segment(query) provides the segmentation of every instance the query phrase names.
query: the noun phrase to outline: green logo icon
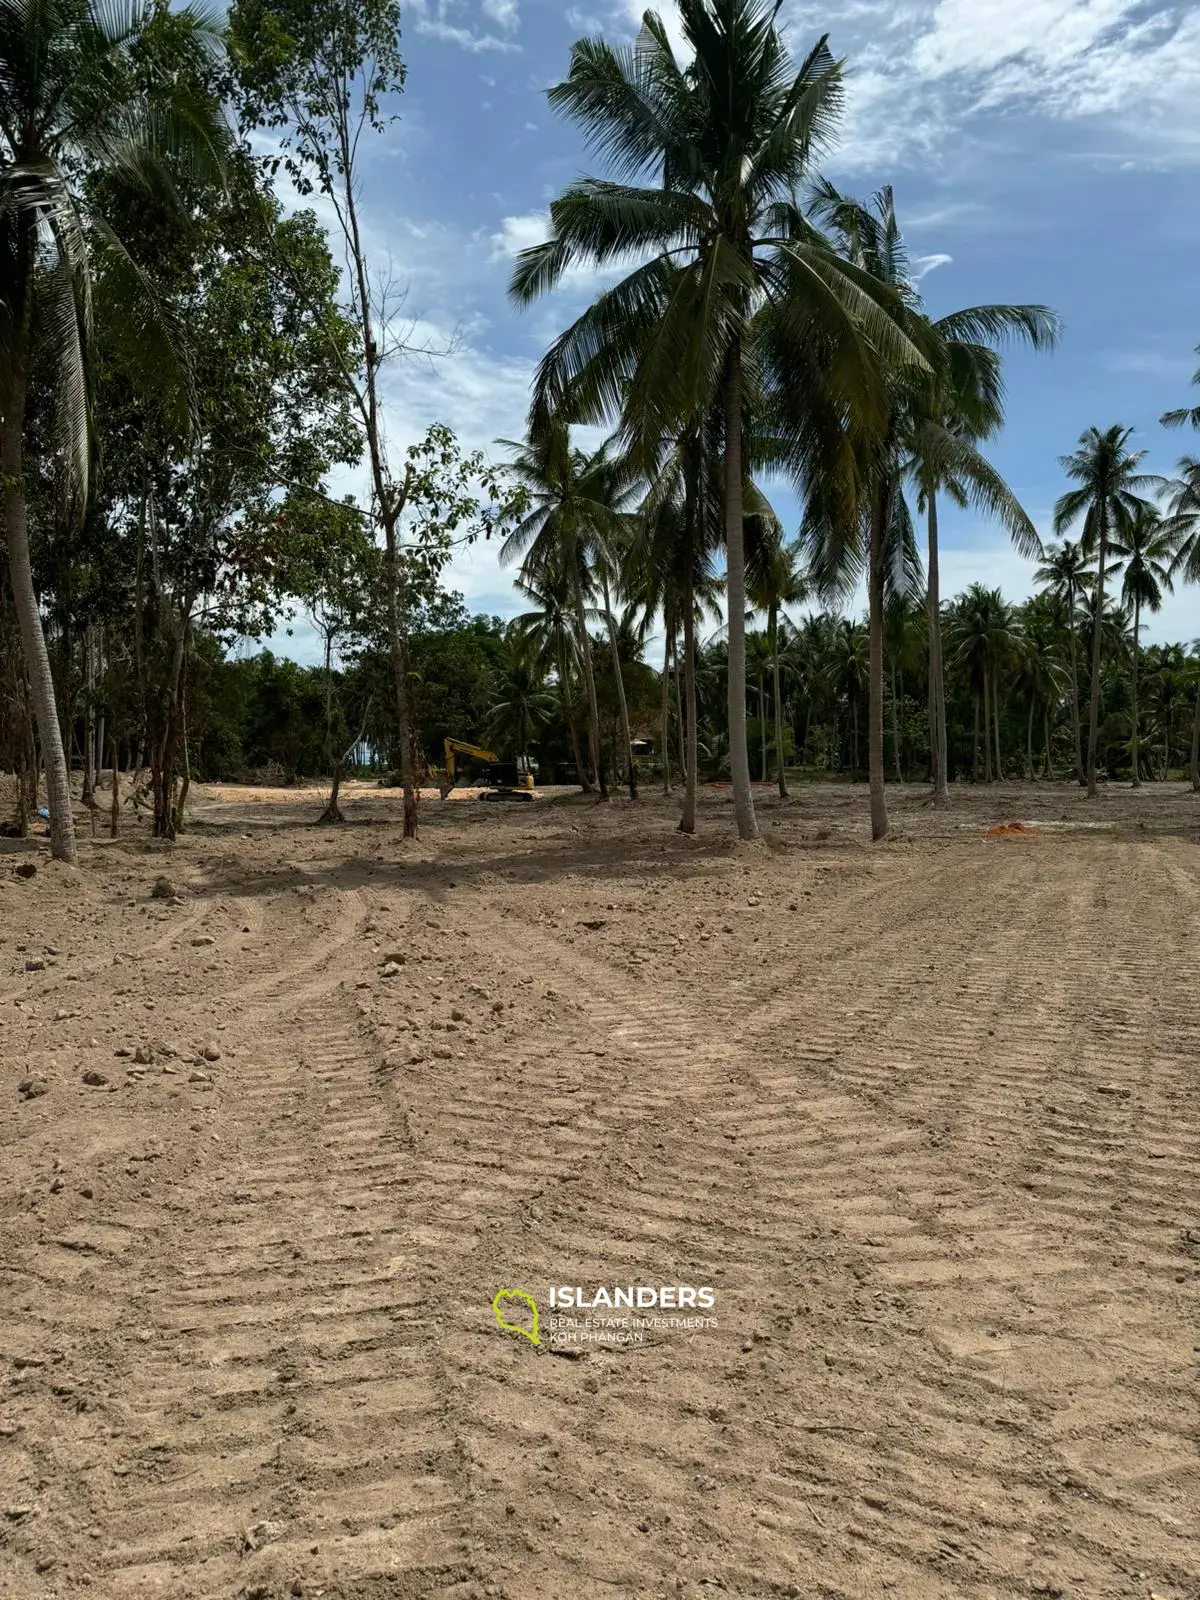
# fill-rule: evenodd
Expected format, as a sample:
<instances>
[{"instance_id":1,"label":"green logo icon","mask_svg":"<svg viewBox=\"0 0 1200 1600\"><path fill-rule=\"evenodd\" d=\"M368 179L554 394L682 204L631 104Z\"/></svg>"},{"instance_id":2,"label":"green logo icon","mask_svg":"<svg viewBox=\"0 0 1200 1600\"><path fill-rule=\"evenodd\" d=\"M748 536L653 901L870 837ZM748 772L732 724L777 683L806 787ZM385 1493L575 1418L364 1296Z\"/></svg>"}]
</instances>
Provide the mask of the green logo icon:
<instances>
[{"instance_id":1,"label":"green logo icon","mask_svg":"<svg viewBox=\"0 0 1200 1600\"><path fill-rule=\"evenodd\" d=\"M493 1299L493 1309L498 1325L502 1330L518 1334L528 1339L537 1347L541 1342L538 1336L539 1315L537 1305L533 1297L523 1291L514 1289L500 1289ZM525 1307L532 1313L532 1332L527 1328L506 1320L504 1312L509 1309L508 1302L516 1301Z\"/></svg>"}]
</instances>

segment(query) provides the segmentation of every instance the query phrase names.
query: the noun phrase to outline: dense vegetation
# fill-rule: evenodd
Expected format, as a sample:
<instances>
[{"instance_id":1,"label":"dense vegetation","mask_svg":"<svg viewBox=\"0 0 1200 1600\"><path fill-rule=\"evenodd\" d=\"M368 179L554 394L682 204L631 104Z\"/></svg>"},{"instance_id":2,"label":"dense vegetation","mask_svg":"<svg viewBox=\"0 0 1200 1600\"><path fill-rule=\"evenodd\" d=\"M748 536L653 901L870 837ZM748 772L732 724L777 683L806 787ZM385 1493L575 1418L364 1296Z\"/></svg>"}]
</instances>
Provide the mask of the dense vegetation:
<instances>
[{"instance_id":1,"label":"dense vegetation","mask_svg":"<svg viewBox=\"0 0 1200 1600\"><path fill-rule=\"evenodd\" d=\"M620 266L623 273L553 344L536 372L529 415L498 463L464 449L445 426L389 443L382 373L412 356L392 286L369 258L358 167L363 138L385 126L405 85L396 0L237 0L224 23L160 0L0 0L0 474L9 564L0 607L0 764L20 777L16 827L24 829L44 771L54 853L73 858L70 766L79 765L89 805L102 768L134 769L162 837L180 829L192 776L330 776L325 822L339 822L338 782L365 748L404 784L406 836L417 829L417 787L449 734L536 759L542 775L601 789L654 776L684 784L682 828L693 830L699 778L729 778L740 835L757 836L752 782L804 770L870 777L873 836L887 834L886 781L927 777L940 804L953 780L1073 774L1095 795L1099 777L1158 778L1187 762L1199 788L1200 664L1179 646L1143 648L1142 627L1172 583L1200 577L1200 464L1186 456L1172 482L1145 477L1125 427L1087 428L1062 462L1066 483L1048 548L984 452L1004 421L1003 346L1053 344L1058 318L1041 305L987 305L931 319L918 299L890 189L861 202L826 183L817 164L842 112L842 73L823 40L792 62L768 0L680 0L686 60L649 13L636 48L582 40L549 100L582 129L605 174L576 181L552 204L550 238L517 259L510 291L519 305L551 292L572 266ZM948 601L939 593L938 508L946 500L989 516L1038 567L1038 596L1019 607L976 585ZM528 608L514 623L467 617L441 580L454 547L493 534ZM307 614L325 644L320 667L226 654L237 639L262 639L294 610ZM334 234L276 197L281 174L300 195L321 194ZM787 480L806 508L800 529L783 529L769 493ZM330 473L359 465L369 486L362 503L330 494ZM869 601L864 623L843 614L860 579ZM609 443L585 453L578 429L599 426ZM1200 408L1168 413L1168 426L1198 425Z\"/></svg>"}]
</instances>

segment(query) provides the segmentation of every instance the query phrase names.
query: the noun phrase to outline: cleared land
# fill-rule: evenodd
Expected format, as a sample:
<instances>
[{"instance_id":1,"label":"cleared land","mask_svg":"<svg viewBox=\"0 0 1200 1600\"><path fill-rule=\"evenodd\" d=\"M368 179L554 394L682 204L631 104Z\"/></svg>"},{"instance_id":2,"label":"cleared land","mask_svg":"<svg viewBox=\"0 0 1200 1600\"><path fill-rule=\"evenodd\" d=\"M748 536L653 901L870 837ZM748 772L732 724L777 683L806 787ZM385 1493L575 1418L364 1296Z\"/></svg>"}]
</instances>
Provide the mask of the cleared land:
<instances>
[{"instance_id":1,"label":"cleared land","mask_svg":"<svg viewBox=\"0 0 1200 1600\"><path fill-rule=\"evenodd\" d=\"M963 793L936 815L916 789L893 793L900 838L871 849L862 789L804 789L789 808L764 805L765 850L732 847L723 797L706 794L697 840L678 837L669 804L426 805L422 840L402 848L393 798L353 791L345 831L308 829L295 798L200 791L195 831L170 852L134 838L86 846L78 874L14 845L0 859L0 1594L197 1597L634 1596L1168 1597L1199 1594L1200 1098L1200 803L1178 787L1108 795L1091 807L1065 786ZM495 1327L490 1302L501 1286L712 1284L719 1326L561 1359ZM173 878L181 903L149 898L157 874ZM1040 824L1031 835L985 836L1009 819Z\"/></svg>"}]
</instances>

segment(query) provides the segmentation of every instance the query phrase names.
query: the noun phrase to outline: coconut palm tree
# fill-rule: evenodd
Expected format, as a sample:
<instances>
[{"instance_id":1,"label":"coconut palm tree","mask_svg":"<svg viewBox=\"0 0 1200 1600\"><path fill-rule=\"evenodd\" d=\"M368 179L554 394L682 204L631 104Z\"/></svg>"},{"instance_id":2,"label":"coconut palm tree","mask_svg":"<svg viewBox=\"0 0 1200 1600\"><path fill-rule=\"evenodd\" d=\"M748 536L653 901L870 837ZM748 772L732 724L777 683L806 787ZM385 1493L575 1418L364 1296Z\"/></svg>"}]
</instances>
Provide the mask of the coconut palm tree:
<instances>
[{"instance_id":1,"label":"coconut palm tree","mask_svg":"<svg viewBox=\"0 0 1200 1600\"><path fill-rule=\"evenodd\" d=\"M630 548L639 600L648 618L660 608L665 616L676 620L683 647L683 693L679 706L685 791L679 831L690 834L695 832L698 779L697 655L696 626L707 618L720 621L715 563L722 506L722 486L719 459L720 418L711 411L708 416L683 428L660 455L647 461L644 475L651 484L641 509L640 529Z\"/></svg>"},{"instance_id":2,"label":"coconut palm tree","mask_svg":"<svg viewBox=\"0 0 1200 1600\"><path fill-rule=\"evenodd\" d=\"M799 542L786 542L781 525L773 515L759 518L748 537L747 566L747 590L752 605L767 616L766 640L773 686L776 777L781 800L789 798L786 776L780 637L781 613L786 606L803 604L811 595L811 587L802 564L802 549ZM763 738L765 751L766 733L764 721Z\"/></svg>"},{"instance_id":3,"label":"coconut palm tree","mask_svg":"<svg viewBox=\"0 0 1200 1600\"><path fill-rule=\"evenodd\" d=\"M1131 754L1133 788L1140 788L1138 695L1138 677L1140 642L1140 619L1143 609L1156 614L1161 608L1165 593L1173 590L1172 571L1180 540L1155 506L1147 504L1135 514L1126 530L1120 531L1111 540L1110 548L1114 559L1110 572L1114 578L1123 574L1122 599L1133 608L1133 637L1131 681L1132 721Z\"/></svg>"},{"instance_id":4,"label":"coconut palm tree","mask_svg":"<svg viewBox=\"0 0 1200 1600\"><path fill-rule=\"evenodd\" d=\"M1171 428L1190 426L1200 430L1200 405L1178 408L1165 412L1160 418L1161 425ZM1192 377L1193 385L1200 385L1200 369ZM1196 346L1195 354L1200 355L1200 346Z\"/></svg>"},{"instance_id":5,"label":"coconut palm tree","mask_svg":"<svg viewBox=\"0 0 1200 1600\"><path fill-rule=\"evenodd\" d=\"M143 339L155 340L164 373L174 356L147 282L123 248L94 200L106 175L141 185L169 208L175 199L169 174L172 158L217 172L227 136L218 111L185 82L187 73L169 73L147 94L145 55L138 50L159 9L148 0L0 0L0 469L10 576L48 785L52 855L71 862L76 857L68 769L30 559L25 491L27 456L56 453L74 506L86 503L90 452L91 283L95 261L103 253L110 285L136 309ZM55 394L56 434L46 443L27 438L27 403L36 359L49 374ZM186 9L171 13L176 41L198 61L217 46L217 32L197 11Z\"/></svg>"},{"instance_id":6,"label":"coconut palm tree","mask_svg":"<svg viewBox=\"0 0 1200 1600\"><path fill-rule=\"evenodd\" d=\"M1027 556L1041 553L1037 531L1003 479L977 450L975 442L996 431L1003 419L1003 391L997 345L1011 339L1023 339L1034 348L1050 348L1058 337L1059 319L1045 307L1033 305L990 305L964 309L932 322L924 315L888 186L861 203L824 183L818 192L818 210L849 260L895 294L902 328L928 357L923 365L911 364L894 372L886 427L869 445L866 462L862 464L869 612L872 648L870 739L872 833L877 840L888 833L883 746L884 610L888 587L896 591L902 551L893 534L912 525L901 487L905 474L916 479L919 502L928 513L931 569L928 598L935 801L948 800L938 561L937 491L944 488L952 498L997 517L1009 530L1016 548Z\"/></svg>"},{"instance_id":7,"label":"coconut palm tree","mask_svg":"<svg viewBox=\"0 0 1200 1600\"><path fill-rule=\"evenodd\" d=\"M1106 572L1111 541L1116 537L1128 538L1134 520L1148 503L1138 490L1154 487L1157 480L1137 471L1146 452L1127 448L1133 429L1116 425L1102 431L1092 426L1081 435L1076 451L1060 458L1060 465L1078 487L1068 490L1056 503L1053 522L1055 534L1060 537L1082 517L1083 525L1081 544L1085 553L1097 559L1093 614L1103 618ZM1087 797L1097 797L1097 744L1100 705L1102 626L1092 628L1091 671L1087 771Z\"/></svg>"},{"instance_id":8,"label":"coconut palm tree","mask_svg":"<svg viewBox=\"0 0 1200 1600\"><path fill-rule=\"evenodd\" d=\"M528 495L531 508L499 549L501 565L522 559L522 577L540 586L560 575L570 594L579 654L587 694L592 777L602 794L606 792L590 635L588 631L588 601L594 588L596 563L607 555L605 541L617 532L630 492L628 482L603 447L589 456L571 445L568 426L555 418L523 442L500 440L511 452L509 469Z\"/></svg>"},{"instance_id":9,"label":"coconut palm tree","mask_svg":"<svg viewBox=\"0 0 1200 1600\"><path fill-rule=\"evenodd\" d=\"M975 700L975 735L973 776L978 779L980 715L982 711L984 781L992 782L992 760L994 747L997 779L1003 778L1000 735L1000 687L1002 671L1019 659L1023 639L1014 608L1005 602L999 589L988 590L981 583L972 584L956 605L948 626L955 657L968 671Z\"/></svg>"},{"instance_id":10,"label":"coconut palm tree","mask_svg":"<svg viewBox=\"0 0 1200 1600\"><path fill-rule=\"evenodd\" d=\"M528 767L529 745L553 715L555 702L537 662L537 655L528 638L519 627L514 627L504 640L493 690L494 696L486 717L487 736L513 752Z\"/></svg>"},{"instance_id":11,"label":"coconut palm tree","mask_svg":"<svg viewBox=\"0 0 1200 1600\"><path fill-rule=\"evenodd\" d=\"M833 693L847 700L851 716L852 781L858 782L860 769L859 748L859 713L863 700L868 696L870 668L869 630L847 618L837 618L830 635L824 671L825 680Z\"/></svg>"},{"instance_id":12,"label":"coconut palm tree","mask_svg":"<svg viewBox=\"0 0 1200 1600\"><path fill-rule=\"evenodd\" d=\"M891 292L834 255L795 200L841 109L841 75L822 39L796 69L790 63L777 23L778 0L680 0L678 9L688 62L677 61L661 19L649 11L633 50L587 39L574 45L568 77L550 90L550 104L573 119L614 171L614 179L581 178L551 205L551 238L517 259L510 291L519 303L530 303L579 263L604 267L648 257L599 298L556 340L538 370L534 414L565 408L582 422L621 416L628 436L639 438L647 455L716 405L722 418L723 510L729 638L727 698L734 805L739 836L757 838L746 738L743 507L743 422L756 386L793 401L788 452L795 471L827 466L846 408L877 425L886 413L886 363L921 359L894 322Z\"/></svg>"},{"instance_id":13,"label":"coconut palm tree","mask_svg":"<svg viewBox=\"0 0 1200 1600\"><path fill-rule=\"evenodd\" d=\"M1080 598L1087 593L1094 578L1092 563L1079 543L1065 540L1061 543L1048 546L1042 563L1036 570L1035 581L1047 588L1065 615L1070 645L1070 697L1074 748L1077 782L1085 784L1079 709L1077 627Z\"/></svg>"}]
</instances>

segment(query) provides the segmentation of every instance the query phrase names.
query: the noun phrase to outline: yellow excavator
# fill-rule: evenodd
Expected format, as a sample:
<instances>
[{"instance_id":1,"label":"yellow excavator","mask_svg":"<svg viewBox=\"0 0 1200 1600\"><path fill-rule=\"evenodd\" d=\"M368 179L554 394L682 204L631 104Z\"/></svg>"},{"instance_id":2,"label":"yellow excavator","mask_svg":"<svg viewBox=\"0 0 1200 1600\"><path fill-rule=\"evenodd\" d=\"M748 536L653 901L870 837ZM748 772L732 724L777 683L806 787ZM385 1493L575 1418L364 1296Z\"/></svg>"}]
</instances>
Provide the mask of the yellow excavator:
<instances>
[{"instance_id":1,"label":"yellow excavator","mask_svg":"<svg viewBox=\"0 0 1200 1600\"><path fill-rule=\"evenodd\" d=\"M531 801L535 798L532 771L523 770L524 763L503 762L492 752L459 740L445 738L444 745L445 778L440 784L441 798L445 799L456 786L459 776L456 757L469 757L487 764L486 785L477 798L486 801L499 801L508 800Z\"/></svg>"}]
</instances>

